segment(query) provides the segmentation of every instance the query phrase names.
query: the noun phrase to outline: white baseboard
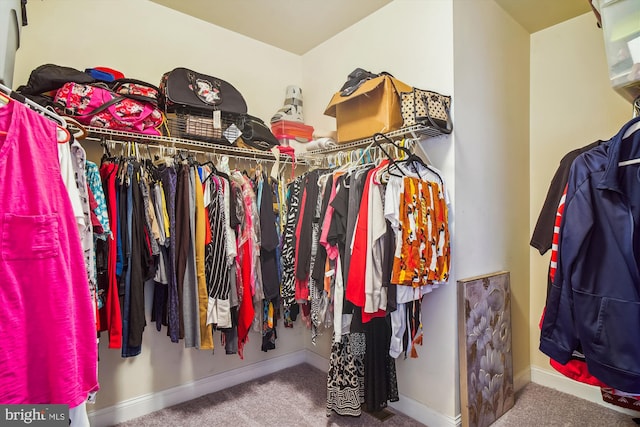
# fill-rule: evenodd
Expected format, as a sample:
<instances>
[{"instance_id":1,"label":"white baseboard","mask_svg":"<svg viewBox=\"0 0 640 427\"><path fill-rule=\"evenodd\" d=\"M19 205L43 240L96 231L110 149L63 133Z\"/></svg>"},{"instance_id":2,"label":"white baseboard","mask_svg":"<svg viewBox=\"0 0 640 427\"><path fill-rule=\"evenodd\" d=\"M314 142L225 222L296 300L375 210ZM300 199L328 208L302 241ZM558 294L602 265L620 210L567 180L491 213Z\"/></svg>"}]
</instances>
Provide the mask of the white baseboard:
<instances>
[{"instance_id":1,"label":"white baseboard","mask_svg":"<svg viewBox=\"0 0 640 427\"><path fill-rule=\"evenodd\" d=\"M155 393L151 393L121 402L113 406L89 413L89 419L92 427L106 427L151 413L158 410L174 405L248 381L256 379L283 369L307 362L309 350L301 350L295 352L265 360L188 383Z\"/></svg>"},{"instance_id":2,"label":"white baseboard","mask_svg":"<svg viewBox=\"0 0 640 427\"><path fill-rule=\"evenodd\" d=\"M459 414L455 418L440 413L419 402L400 394L400 398L398 402L390 402L388 406L430 427L459 427L461 424L461 415Z\"/></svg>"},{"instance_id":3,"label":"white baseboard","mask_svg":"<svg viewBox=\"0 0 640 427\"><path fill-rule=\"evenodd\" d=\"M307 349L307 353L305 362L323 371L328 372L329 364L329 360L326 358L312 351L308 350Z\"/></svg>"},{"instance_id":4,"label":"white baseboard","mask_svg":"<svg viewBox=\"0 0 640 427\"><path fill-rule=\"evenodd\" d=\"M558 373L531 366L531 381L538 384L569 394L626 414L634 416L638 416L638 412L606 403L603 399L599 387L589 385L573 380Z\"/></svg>"}]
</instances>

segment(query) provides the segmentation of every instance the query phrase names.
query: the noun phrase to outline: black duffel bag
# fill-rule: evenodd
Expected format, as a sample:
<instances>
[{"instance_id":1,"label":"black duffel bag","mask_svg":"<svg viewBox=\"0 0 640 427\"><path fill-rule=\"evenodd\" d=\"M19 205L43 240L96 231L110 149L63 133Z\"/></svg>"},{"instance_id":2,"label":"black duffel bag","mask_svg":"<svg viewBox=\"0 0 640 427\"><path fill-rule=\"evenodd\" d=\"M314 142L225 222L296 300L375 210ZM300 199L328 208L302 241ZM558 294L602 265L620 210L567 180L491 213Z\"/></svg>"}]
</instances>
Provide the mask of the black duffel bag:
<instances>
[{"instance_id":1,"label":"black duffel bag","mask_svg":"<svg viewBox=\"0 0 640 427\"><path fill-rule=\"evenodd\" d=\"M27 84L19 86L16 90L16 92L45 107L54 107L53 101L56 91L62 87L65 83L70 82L85 84L91 84L97 81L89 74L71 67L64 66L53 64L43 64L31 71Z\"/></svg>"},{"instance_id":2,"label":"black duffel bag","mask_svg":"<svg viewBox=\"0 0 640 427\"><path fill-rule=\"evenodd\" d=\"M164 74L160 83L160 106L168 113L174 112L178 109L199 112L218 110L224 112L242 114L247 114L247 105L241 93L232 85L225 80L180 67Z\"/></svg>"},{"instance_id":3,"label":"black duffel bag","mask_svg":"<svg viewBox=\"0 0 640 427\"><path fill-rule=\"evenodd\" d=\"M88 84L96 82L94 78L86 72L70 67L53 64L43 64L34 69L30 74L27 84L20 86L15 90L22 95L40 95L46 92L55 91L59 89L67 82L73 82L83 84Z\"/></svg>"},{"instance_id":4,"label":"black duffel bag","mask_svg":"<svg viewBox=\"0 0 640 427\"><path fill-rule=\"evenodd\" d=\"M279 141L265 123L259 118L247 114L243 116L239 122L239 128L241 132L240 136L243 142L250 147L263 151L270 150L272 147L280 145Z\"/></svg>"}]
</instances>

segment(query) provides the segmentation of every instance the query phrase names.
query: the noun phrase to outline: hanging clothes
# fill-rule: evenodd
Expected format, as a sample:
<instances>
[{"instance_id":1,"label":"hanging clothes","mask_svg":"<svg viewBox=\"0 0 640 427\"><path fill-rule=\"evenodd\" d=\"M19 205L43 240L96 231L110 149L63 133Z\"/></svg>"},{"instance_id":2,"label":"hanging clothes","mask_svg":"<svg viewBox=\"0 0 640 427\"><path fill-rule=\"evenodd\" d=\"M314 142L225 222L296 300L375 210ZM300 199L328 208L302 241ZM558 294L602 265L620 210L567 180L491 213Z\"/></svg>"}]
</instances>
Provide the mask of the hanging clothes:
<instances>
[{"instance_id":1,"label":"hanging clothes","mask_svg":"<svg viewBox=\"0 0 640 427\"><path fill-rule=\"evenodd\" d=\"M362 308L362 319L365 324L374 317L386 317L387 290L382 287L382 256L380 240L385 234L386 229L381 195L374 178L378 170L387 166L387 160L375 168L367 168L363 191L359 205L356 228L350 250L354 260L349 271L345 297L357 307Z\"/></svg>"},{"instance_id":2,"label":"hanging clothes","mask_svg":"<svg viewBox=\"0 0 640 427\"><path fill-rule=\"evenodd\" d=\"M231 178L240 186L244 212L238 235L237 266L242 286L240 305L238 311L238 324L237 328L238 344L238 355L243 358L243 349L248 339L248 334L252 324L255 312L253 303L253 299L257 285L256 266L257 255L256 252L258 232L255 228L254 219L255 195L248 179L238 171L232 173Z\"/></svg>"},{"instance_id":3,"label":"hanging clothes","mask_svg":"<svg viewBox=\"0 0 640 427\"><path fill-rule=\"evenodd\" d=\"M189 164L188 171L188 207L189 229L189 236L184 283L183 298L183 306L185 329L185 348L199 347L200 329L198 299L198 291L196 259L196 224L195 187L196 183L195 178L195 168L193 164Z\"/></svg>"},{"instance_id":4,"label":"hanging clothes","mask_svg":"<svg viewBox=\"0 0 640 427\"><path fill-rule=\"evenodd\" d=\"M179 324L179 339L185 338L184 325L185 321L183 300L185 291L185 284L184 284L189 248L190 232L189 209L189 168L187 164L180 163L177 173L175 212L176 230L175 234L176 246L176 276Z\"/></svg>"},{"instance_id":5,"label":"hanging clothes","mask_svg":"<svg viewBox=\"0 0 640 427\"><path fill-rule=\"evenodd\" d=\"M279 240L277 225L277 216L278 206L274 204L275 190L269 178L262 171L258 178L260 187L259 195L259 210L261 237L260 253L261 273L264 295L262 311L262 342L261 351L274 350L277 337L276 325L279 308L280 281L278 252Z\"/></svg>"},{"instance_id":6,"label":"hanging clothes","mask_svg":"<svg viewBox=\"0 0 640 427\"><path fill-rule=\"evenodd\" d=\"M571 151L564 155L560 162L552 179L531 237L530 245L538 250L542 256L552 247L553 232L556 215L556 211L568 180L570 169L573 162L579 155L596 147L605 141L598 140L583 147Z\"/></svg>"},{"instance_id":7,"label":"hanging clothes","mask_svg":"<svg viewBox=\"0 0 640 427\"><path fill-rule=\"evenodd\" d=\"M600 140L585 146L571 151L562 158L553 177L531 238L530 245L538 250L543 256L548 250L552 250L550 260L546 290L548 294L554 279L557 266L559 235L559 231L566 198L567 183L571 166L574 160L580 155L604 143ZM577 381L596 386L604 386L601 382L589 373L584 357L579 347L572 355L571 359L564 365L550 358L550 365L561 374ZM544 310L539 325L542 326L544 315Z\"/></svg>"},{"instance_id":8,"label":"hanging clothes","mask_svg":"<svg viewBox=\"0 0 640 427\"><path fill-rule=\"evenodd\" d=\"M156 330L161 331L163 325L168 326L168 298L169 276L170 266L168 265L170 257L169 252L170 240L169 219L163 186L161 181L154 180L151 184L150 191L152 198L155 215L158 225L157 231L158 237L159 253L156 262L156 271L153 280L154 284L153 289L153 303L151 315L151 321L156 323Z\"/></svg>"},{"instance_id":9,"label":"hanging clothes","mask_svg":"<svg viewBox=\"0 0 640 427\"><path fill-rule=\"evenodd\" d=\"M276 256L276 249L279 244L279 240L276 225L276 216L274 212L274 198L273 189L269 183L267 177L263 174L261 179L263 188L261 193L259 214L260 220L261 239L260 252L261 269L264 295L265 300L271 300L277 297L280 292L280 285L278 271L278 260Z\"/></svg>"},{"instance_id":10,"label":"hanging clothes","mask_svg":"<svg viewBox=\"0 0 640 427\"><path fill-rule=\"evenodd\" d=\"M122 197L119 202L125 205L127 230L123 239L126 243L124 254L126 261L124 267L124 297L122 301L123 325L122 357L128 357L140 355L143 331L146 325L144 302L144 284L151 275L150 266L152 265L150 249L147 245L147 239L145 229L145 207L140 186L140 182L142 177L141 166L139 162L131 160L126 165L126 174L124 178L123 187L126 198Z\"/></svg>"},{"instance_id":11,"label":"hanging clothes","mask_svg":"<svg viewBox=\"0 0 640 427\"><path fill-rule=\"evenodd\" d=\"M580 345L573 353L570 360L566 363L562 364L550 358L550 365L560 373L574 380L587 384L602 387L607 386L590 374ZM565 183L565 189L561 196L557 210L552 243L552 249L548 275L548 281L550 287L553 282L557 268L558 253L559 233L565 204L567 187ZM544 311L540 323L540 329L542 326L544 316Z\"/></svg>"},{"instance_id":12,"label":"hanging clothes","mask_svg":"<svg viewBox=\"0 0 640 427\"><path fill-rule=\"evenodd\" d=\"M560 248L560 231L564 215L564 211L568 188L569 172L574 160L593 149L598 152L611 144L616 139L605 141L597 141L584 147L571 151L564 156L553 178L531 240L531 245L539 249L543 255L548 249L552 249L549 269L547 291L549 296L557 271ZM570 360L563 364L550 357L550 363L553 368L567 377L580 382L601 387L602 400L615 405L630 408L637 406L640 396L610 387L591 374L585 356L582 352L582 346L579 341L577 348L572 354ZM554 224L549 225L549 217L551 213L551 204L558 199L557 208L553 215ZM544 312L540 324L540 328L544 323ZM546 236L552 236L549 242Z\"/></svg>"},{"instance_id":13,"label":"hanging clothes","mask_svg":"<svg viewBox=\"0 0 640 427\"><path fill-rule=\"evenodd\" d=\"M117 190L116 181L118 173L118 164L106 161L100 165L100 173L104 189L110 228L112 233L111 238L103 242L98 242L97 256L102 266L102 272L99 276L99 287L106 295L106 305L100 313L101 331L109 331L109 348L119 349L122 345L122 318L118 285L117 265L118 261L117 250L117 236L119 236L119 226L117 204Z\"/></svg>"},{"instance_id":14,"label":"hanging clothes","mask_svg":"<svg viewBox=\"0 0 640 427\"><path fill-rule=\"evenodd\" d=\"M108 329L107 322L104 315L106 304L106 297L108 290L108 281L99 279L99 270L101 275L106 275L107 271L107 265L106 258L99 258L98 255L102 253L106 255L106 248L100 250L99 245L104 244L108 238L112 235L109 221L106 198L98 166L93 162L85 160L85 178L87 185L90 202L93 233L93 239L94 249L91 255L93 259L93 278L96 288L96 313L97 331L99 332Z\"/></svg>"},{"instance_id":15,"label":"hanging clothes","mask_svg":"<svg viewBox=\"0 0 640 427\"><path fill-rule=\"evenodd\" d=\"M421 310L416 309L416 301L448 280L450 260L450 249L448 216L449 198L440 172L431 166L418 165L414 162L410 166L401 164L395 165L394 174L390 174L386 185L384 206L385 216L395 234L396 247L394 252L393 267L390 282L396 285L396 310L391 313L392 334L390 348L391 357L397 357L403 352L409 351L413 358L418 356L414 345L421 343Z\"/></svg>"},{"instance_id":16,"label":"hanging clothes","mask_svg":"<svg viewBox=\"0 0 640 427\"><path fill-rule=\"evenodd\" d=\"M310 296L311 337L312 344L315 345L318 337L324 329L324 324L326 317L326 311L329 295L325 292L324 285L325 271L327 263L327 256L325 247L320 244L320 227L329 203L330 192L327 187L331 188L333 178L331 173L325 173L319 177L318 181L319 189L319 195L313 222L312 227L312 261L310 267L311 272L309 286Z\"/></svg>"},{"instance_id":17,"label":"hanging clothes","mask_svg":"<svg viewBox=\"0 0 640 427\"><path fill-rule=\"evenodd\" d=\"M178 289L176 274L176 204L175 199L176 193L177 175L175 169L171 167L164 166L159 170L159 174L164 191L163 195L168 215L168 223L169 229L166 237L169 243L169 256L167 260L168 285L167 294L168 327L167 334L170 338L172 342L179 342L180 336L180 321L179 312Z\"/></svg>"},{"instance_id":18,"label":"hanging clothes","mask_svg":"<svg viewBox=\"0 0 640 427\"><path fill-rule=\"evenodd\" d=\"M348 197L345 198L346 204L340 209L346 212L346 223L345 244L348 249L344 252L343 271L344 282L348 282L349 275L351 270L351 260L354 249L354 237L359 216L363 193L365 188L365 181L367 180L369 171L373 168L372 164L357 168L345 176L345 186L349 190L344 194ZM348 290L351 283L347 283ZM370 209L367 205L367 213ZM346 298L350 305L349 298ZM352 311L348 307L347 311Z\"/></svg>"},{"instance_id":19,"label":"hanging clothes","mask_svg":"<svg viewBox=\"0 0 640 427\"><path fill-rule=\"evenodd\" d=\"M220 328L228 328L232 327L231 314L231 307L229 299L230 285L230 271L227 265L227 252L224 204L223 179L212 173L207 180L208 189L206 198L209 202L206 206L208 210L209 228L211 232L211 240L205 248L205 268L208 293L207 324L214 325Z\"/></svg>"},{"instance_id":20,"label":"hanging clothes","mask_svg":"<svg viewBox=\"0 0 640 427\"><path fill-rule=\"evenodd\" d=\"M449 280L450 251L448 215L449 201L442 177L436 169L413 160L408 164L392 164L396 176L390 176L391 165L386 161L376 164L343 168L333 173L329 185L320 185L320 213L325 202L328 209L322 213L319 243L326 251L322 265L315 259L311 285L313 324L318 326L321 309L321 289L330 295L333 309L333 338L327 387L327 410L347 415L359 415L359 403L369 411L378 411L399 398L394 359L411 348L411 357L418 357L414 347L422 343L421 297ZM322 279L323 287L317 286L316 278ZM312 328L312 343L318 333Z\"/></svg>"},{"instance_id":21,"label":"hanging clothes","mask_svg":"<svg viewBox=\"0 0 640 427\"><path fill-rule=\"evenodd\" d=\"M203 185L199 173L195 173L195 215L196 220L195 229L195 254L197 281L197 292L199 332L199 336L197 340L197 348L204 350L213 350L214 347L212 333L212 326L207 323L207 314L208 298L206 272L206 229L208 226L208 218L205 214L204 195Z\"/></svg>"},{"instance_id":22,"label":"hanging clothes","mask_svg":"<svg viewBox=\"0 0 640 427\"><path fill-rule=\"evenodd\" d=\"M286 225L283 232L281 257L282 271L281 295L284 307L285 315L285 327L292 327L292 323L295 319L295 315L297 307L295 299L295 233L300 207L300 199L302 188L302 177L298 177L291 182L288 187L287 198L287 211Z\"/></svg>"},{"instance_id":23,"label":"hanging clothes","mask_svg":"<svg viewBox=\"0 0 640 427\"><path fill-rule=\"evenodd\" d=\"M307 173L303 184L303 190L300 208L300 216L297 224L295 238L296 245L295 278L296 300L304 305L308 305L309 295L309 291L308 287L309 283L310 267L312 247L312 225L315 215L319 189L317 184L319 176L318 171L317 170Z\"/></svg>"},{"instance_id":24,"label":"hanging clothes","mask_svg":"<svg viewBox=\"0 0 640 427\"><path fill-rule=\"evenodd\" d=\"M229 176L230 170L226 166L223 184L229 184L228 188L229 198L229 213L228 226L226 227L227 235L227 261L229 265L230 273L230 291L229 295L231 311L231 328L221 328L222 336L222 342L225 348L225 354L238 354L238 334L239 312L244 290L243 278L242 273L238 268L240 264L240 256L238 253L238 240L240 236L241 225L244 217L244 210L242 192L241 187L233 180ZM227 202L225 196L225 207Z\"/></svg>"},{"instance_id":25,"label":"hanging clothes","mask_svg":"<svg viewBox=\"0 0 640 427\"><path fill-rule=\"evenodd\" d=\"M628 335L628 328L619 327L637 318L638 299L635 285L640 279L633 254L639 252L640 240L634 233L634 224L639 222L640 208L637 203L637 166L620 166L622 160L640 157L640 133L634 131L627 138L626 131L640 120L636 118L627 123L609 143L589 150L574 160L569 177L566 199L560 233L558 268L547 301L540 342L540 350L560 363L566 363L580 342L591 374L611 387L630 393L640 393L640 369L638 365L640 349Z\"/></svg>"},{"instance_id":26,"label":"hanging clothes","mask_svg":"<svg viewBox=\"0 0 640 427\"><path fill-rule=\"evenodd\" d=\"M335 176L335 183L329 203L331 209L328 209L324 224L327 228L322 231L320 239L320 243L325 245L330 262L329 273L332 277L331 289L334 317L334 341L341 342L343 333L349 331L351 317L351 313L345 313L343 309L344 305L344 285L342 268L344 252L344 246L338 236L343 233L335 232L337 223L340 223L340 229L346 217L346 211L341 214L335 210L338 203L334 203L338 194L344 189L344 174L339 174Z\"/></svg>"}]
</instances>

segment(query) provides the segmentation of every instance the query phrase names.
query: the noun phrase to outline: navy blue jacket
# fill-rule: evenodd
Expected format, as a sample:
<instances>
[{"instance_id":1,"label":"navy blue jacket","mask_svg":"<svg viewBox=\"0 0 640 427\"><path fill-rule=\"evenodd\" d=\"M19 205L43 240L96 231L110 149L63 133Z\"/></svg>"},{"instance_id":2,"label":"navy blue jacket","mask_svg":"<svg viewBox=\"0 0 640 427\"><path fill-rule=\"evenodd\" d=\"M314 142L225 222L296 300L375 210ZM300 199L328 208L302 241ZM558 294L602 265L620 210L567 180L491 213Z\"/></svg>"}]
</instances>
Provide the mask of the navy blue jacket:
<instances>
[{"instance_id":1,"label":"navy blue jacket","mask_svg":"<svg viewBox=\"0 0 640 427\"><path fill-rule=\"evenodd\" d=\"M574 160L569 177L567 193L560 231L557 273L548 295L540 342L540 351L564 365L581 345L590 373L608 386L632 393L640 393L640 274L638 264L640 250L640 163L626 166L619 166L619 161L640 158L640 130L623 139L624 134L634 123L640 125L640 117L630 121L609 141L582 154Z\"/></svg>"}]
</instances>

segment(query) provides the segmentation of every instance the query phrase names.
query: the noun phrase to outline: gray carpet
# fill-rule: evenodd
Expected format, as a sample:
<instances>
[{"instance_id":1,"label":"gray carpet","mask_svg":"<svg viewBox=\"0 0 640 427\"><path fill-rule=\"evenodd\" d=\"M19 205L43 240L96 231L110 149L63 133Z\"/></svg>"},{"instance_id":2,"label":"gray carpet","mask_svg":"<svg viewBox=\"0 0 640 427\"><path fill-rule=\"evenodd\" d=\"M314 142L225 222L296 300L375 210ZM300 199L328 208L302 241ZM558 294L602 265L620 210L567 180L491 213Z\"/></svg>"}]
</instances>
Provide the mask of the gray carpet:
<instances>
[{"instance_id":1,"label":"gray carpet","mask_svg":"<svg viewBox=\"0 0 640 427\"><path fill-rule=\"evenodd\" d=\"M365 412L359 417L340 416L334 413L326 417L326 373L308 364L302 364L279 372L143 416L117 425L119 427L181 426L188 427L215 426L250 427L286 426L305 427L356 426L415 427L424 425L390 408L384 411L393 414L383 421ZM531 382L517 393L514 407L494 423L491 427L588 427L637 426L630 416L608 408Z\"/></svg>"},{"instance_id":2,"label":"gray carpet","mask_svg":"<svg viewBox=\"0 0 640 427\"><path fill-rule=\"evenodd\" d=\"M556 427L597 427L630 426L639 427L633 421L631 416L589 401L549 388L533 383L529 383L517 393L514 407L493 423L491 427L539 427L543 426Z\"/></svg>"},{"instance_id":3,"label":"gray carpet","mask_svg":"<svg viewBox=\"0 0 640 427\"><path fill-rule=\"evenodd\" d=\"M256 380L238 385L119 424L118 427L178 426L191 427L211 426L242 427L294 426L298 427L333 426L353 426L418 427L422 424L390 408L383 411L394 414L383 421L365 412L359 417L340 416L334 413L327 418L326 413L326 373L308 364L301 364L266 376Z\"/></svg>"}]
</instances>

